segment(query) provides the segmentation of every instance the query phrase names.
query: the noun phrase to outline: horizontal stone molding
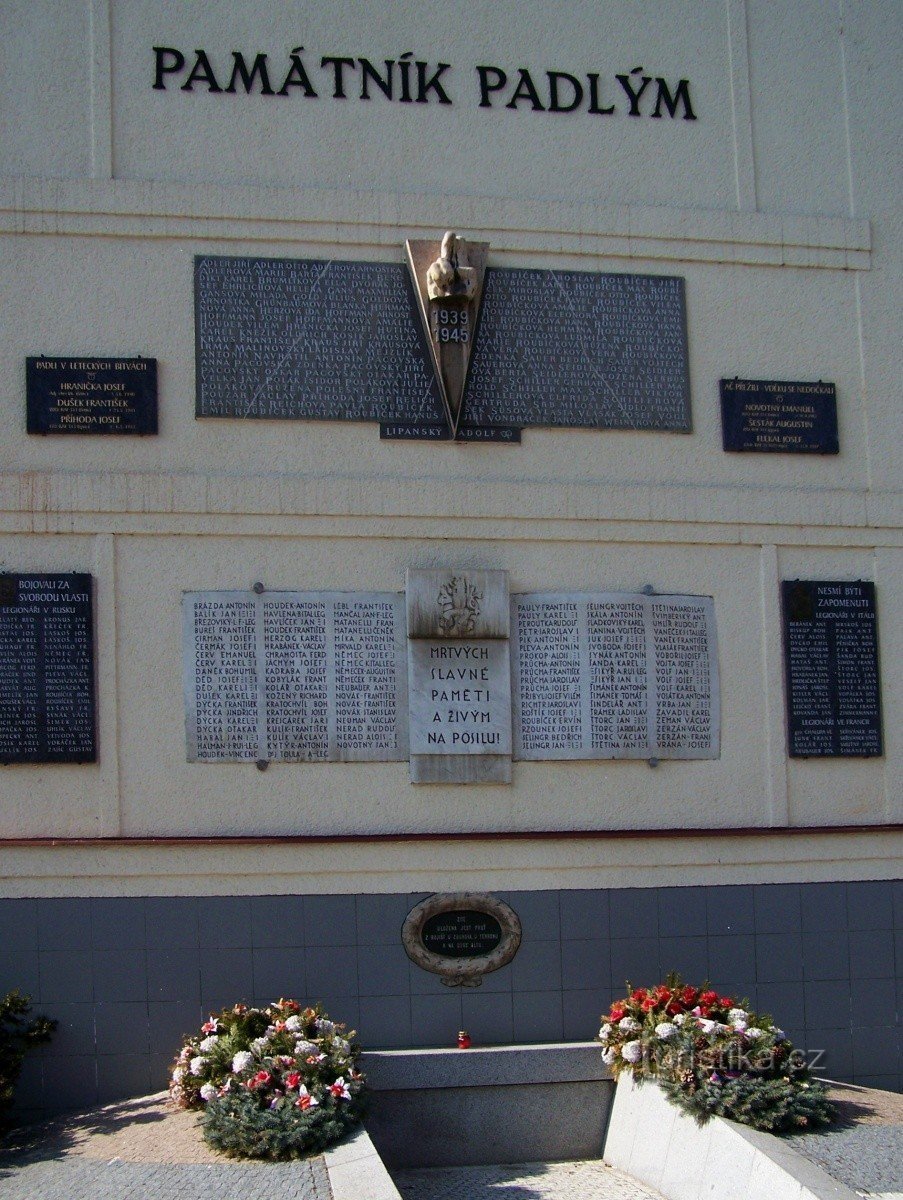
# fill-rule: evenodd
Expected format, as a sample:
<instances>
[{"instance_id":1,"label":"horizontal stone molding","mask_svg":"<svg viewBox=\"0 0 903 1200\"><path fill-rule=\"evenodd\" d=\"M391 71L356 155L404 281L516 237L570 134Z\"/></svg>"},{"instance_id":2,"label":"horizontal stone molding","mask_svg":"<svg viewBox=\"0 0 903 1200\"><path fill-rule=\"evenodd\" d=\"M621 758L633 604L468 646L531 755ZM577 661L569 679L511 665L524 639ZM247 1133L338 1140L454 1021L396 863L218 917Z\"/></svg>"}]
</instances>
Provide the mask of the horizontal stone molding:
<instances>
[{"instance_id":1,"label":"horizontal stone molding","mask_svg":"<svg viewBox=\"0 0 903 1200\"><path fill-rule=\"evenodd\" d=\"M235 519L258 518L248 532L260 531L259 519L274 521L271 532L298 535L306 531L287 522L289 518L392 518L396 521L440 520L446 538L450 519L496 520L513 529L565 522L685 524L709 526L722 531L715 540L746 541L737 531L758 526L786 526L788 542L807 541L815 529L882 530L895 546L901 521L901 499L896 493L768 486L610 484L501 480L455 488L437 487L437 477L381 478L377 481L353 476L235 476L205 474L0 472L0 527L11 531L70 532L72 516L96 517L80 524L78 532L158 532L156 517L180 517L179 525L161 524L159 532L209 533L208 518L229 517L225 529L232 533L245 532ZM487 530L481 536L506 536Z\"/></svg>"},{"instance_id":2,"label":"horizontal stone molding","mask_svg":"<svg viewBox=\"0 0 903 1200\"><path fill-rule=\"evenodd\" d=\"M35 896L355 894L445 890L539 890L547 888L651 887L714 884L820 882L898 878L903 827L837 829L756 830L743 837L726 837L724 830L648 836L641 831L575 831L571 834L435 835L343 837L247 839L213 838L55 839L0 842L0 896Z\"/></svg>"},{"instance_id":3,"label":"horizontal stone molding","mask_svg":"<svg viewBox=\"0 0 903 1200\"><path fill-rule=\"evenodd\" d=\"M509 200L505 198L335 191L323 189L248 188L119 180L58 180L7 175L0 179L0 234L163 238L363 247L372 258L372 248L384 248L397 258L403 239L431 236L445 227L453 210L457 230L472 239L489 240L495 261L513 255L687 261L864 271L871 266L871 228L869 220L713 210Z\"/></svg>"}]
</instances>

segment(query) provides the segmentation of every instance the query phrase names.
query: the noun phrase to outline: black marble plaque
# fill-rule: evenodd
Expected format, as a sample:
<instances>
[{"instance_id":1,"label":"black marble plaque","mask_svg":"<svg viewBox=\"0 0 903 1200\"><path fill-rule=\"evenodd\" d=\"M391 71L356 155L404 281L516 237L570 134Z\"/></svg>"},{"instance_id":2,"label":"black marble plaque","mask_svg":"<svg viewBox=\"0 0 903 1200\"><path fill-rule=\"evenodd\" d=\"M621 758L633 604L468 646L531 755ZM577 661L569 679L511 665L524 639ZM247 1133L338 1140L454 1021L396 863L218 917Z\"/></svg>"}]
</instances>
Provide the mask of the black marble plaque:
<instances>
[{"instance_id":1,"label":"black marble plaque","mask_svg":"<svg viewBox=\"0 0 903 1200\"><path fill-rule=\"evenodd\" d=\"M502 940L502 928L498 920L488 913L472 910L454 910L435 914L424 922L421 934L421 939L425 948L432 953L448 958L458 958L480 956L492 953Z\"/></svg>"},{"instance_id":2,"label":"black marble plaque","mask_svg":"<svg viewBox=\"0 0 903 1200\"><path fill-rule=\"evenodd\" d=\"M94 762L96 758L94 663L92 605L92 577L88 574L0 573L0 762L65 763Z\"/></svg>"},{"instance_id":3,"label":"black marble plaque","mask_svg":"<svg viewBox=\"0 0 903 1200\"><path fill-rule=\"evenodd\" d=\"M27 433L32 434L130 434L145 435L157 433L157 360L145 358L61 358L27 357L26 364Z\"/></svg>"},{"instance_id":4,"label":"black marble plaque","mask_svg":"<svg viewBox=\"0 0 903 1200\"><path fill-rule=\"evenodd\" d=\"M199 257L195 259L196 415L202 417L359 420L380 422L382 438L445 441L438 433L445 417L406 268L396 264L249 258ZM690 418L684 280L674 277L495 269L488 273L458 440L517 442L521 426L534 425L690 431Z\"/></svg>"},{"instance_id":5,"label":"black marble plaque","mask_svg":"<svg viewBox=\"0 0 903 1200\"><path fill-rule=\"evenodd\" d=\"M720 379L723 450L789 453L838 454L839 448L835 386L831 383L745 380L736 379Z\"/></svg>"},{"instance_id":6,"label":"black marble plaque","mask_svg":"<svg viewBox=\"0 0 903 1200\"><path fill-rule=\"evenodd\" d=\"M594 427L688 432L691 427L684 280L678 277L543 270L489 269L487 274L464 402L463 428L485 425Z\"/></svg>"},{"instance_id":7,"label":"black marble plaque","mask_svg":"<svg viewBox=\"0 0 903 1200\"><path fill-rule=\"evenodd\" d=\"M444 412L407 273L402 264L220 257L198 257L195 261L196 417L353 420L445 425Z\"/></svg>"},{"instance_id":8,"label":"black marble plaque","mask_svg":"<svg viewBox=\"0 0 903 1200\"><path fill-rule=\"evenodd\" d=\"M874 756L883 754L879 677L876 605L874 583L861 581L782 581L782 598L789 753L791 757Z\"/></svg>"}]
</instances>

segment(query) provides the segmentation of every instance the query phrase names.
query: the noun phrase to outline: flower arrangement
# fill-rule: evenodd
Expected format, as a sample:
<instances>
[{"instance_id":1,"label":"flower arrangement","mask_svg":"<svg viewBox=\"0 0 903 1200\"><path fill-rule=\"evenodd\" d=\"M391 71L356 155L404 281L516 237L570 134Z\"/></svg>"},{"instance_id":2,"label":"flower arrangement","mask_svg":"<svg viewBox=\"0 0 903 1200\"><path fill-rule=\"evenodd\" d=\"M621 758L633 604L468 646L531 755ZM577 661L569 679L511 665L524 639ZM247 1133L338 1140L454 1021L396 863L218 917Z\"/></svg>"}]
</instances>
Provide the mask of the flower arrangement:
<instances>
[{"instance_id":1,"label":"flower arrangement","mask_svg":"<svg viewBox=\"0 0 903 1200\"><path fill-rule=\"evenodd\" d=\"M330 1020L319 1005L305 1008L292 999L281 999L262 1009L237 1004L206 1020L198 1034L185 1040L173 1067L169 1095L179 1107L203 1110L202 1129L208 1143L233 1157L294 1158L332 1144L362 1119L365 1103L365 1079L356 1066L360 1051L345 1027Z\"/></svg>"},{"instance_id":2,"label":"flower arrangement","mask_svg":"<svg viewBox=\"0 0 903 1200\"><path fill-rule=\"evenodd\" d=\"M744 1003L706 987L686 986L674 975L655 987L634 989L610 1007L598 1035L603 1045L602 1057L616 1078L628 1070L636 1080L655 1079L671 1101L687 1110L701 1122L716 1114L770 1132L795 1131L832 1122L835 1114L822 1083L811 1079L806 1060L768 1016L749 1011Z\"/></svg>"}]
</instances>

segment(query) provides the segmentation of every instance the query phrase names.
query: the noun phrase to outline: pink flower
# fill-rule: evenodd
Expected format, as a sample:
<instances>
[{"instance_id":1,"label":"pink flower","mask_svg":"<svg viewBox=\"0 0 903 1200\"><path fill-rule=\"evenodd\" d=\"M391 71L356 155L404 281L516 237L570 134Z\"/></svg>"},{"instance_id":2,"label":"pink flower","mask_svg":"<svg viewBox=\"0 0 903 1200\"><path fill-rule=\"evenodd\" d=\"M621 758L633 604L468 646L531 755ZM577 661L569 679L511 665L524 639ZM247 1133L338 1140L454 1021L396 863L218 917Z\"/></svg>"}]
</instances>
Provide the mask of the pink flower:
<instances>
[{"instance_id":1,"label":"pink flower","mask_svg":"<svg viewBox=\"0 0 903 1200\"><path fill-rule=\"evenodd\" d=\"M260 1070L248 1081L247 1085L248 1089L253 1090L259 1087L264 1087L272 1082L272 1076L267 1070Z\"/></svg>"},{"instance_id":2,"label":"pink flower","mask_svg":"<svg viewBox=\"0 0 903 1200\"><path fill-rule=\"evenodd\" d=\"M344 1078L340 1075L330 1087L330 1093L337 1099L351 1099L350 1092Z\"/></svg>"},{"instance_id":3,"label":"pink flower","mask_svg":"<svg viewBox=\"0 0 903 1200\"><path fill-rule=\"evenodd\" d=\"M295 1106L303 1111L313 1107L318 1106L319 1102L309 1093L306 1087L302 1085L299 1090L299 1098L295 1102Z\"/></svg>"},{"instance_id":4,"label":"pink flower","mask_svg":"<svg viewBox=\"0 0 903 1200\"><path fill-rule=\"evenodd\" d=\"M298 1072L293 1072L285 1077L285 1086L290 1089L295 1089L299 1087L302 1078Z\"/></svg>"},{"instance_id":5,"label":"pink flower","mask_svg":"<svg viewBox=\"0 0 903 1200\"><path fill-rule=\"evenodd\" d=\"M210 1019L202 1025L201 1029L204 1034L212 1034L216 1033L218 1024L216 1019L211 1015Z\"/></svg>"}]
</instances>

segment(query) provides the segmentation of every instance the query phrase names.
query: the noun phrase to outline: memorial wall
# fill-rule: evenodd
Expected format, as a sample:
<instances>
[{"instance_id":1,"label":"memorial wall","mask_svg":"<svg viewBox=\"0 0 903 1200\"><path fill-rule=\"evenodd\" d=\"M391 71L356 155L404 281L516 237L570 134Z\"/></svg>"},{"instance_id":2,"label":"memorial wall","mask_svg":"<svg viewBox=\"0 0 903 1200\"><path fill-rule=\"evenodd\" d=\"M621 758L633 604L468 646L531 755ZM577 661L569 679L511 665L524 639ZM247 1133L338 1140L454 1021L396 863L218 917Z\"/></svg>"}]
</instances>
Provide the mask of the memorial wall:
<instances>
[{"instance_id":1,"label":"memorial wall","mask_svg":"<svg viewBox=\"0 0 903 1200\"><path fill-rule=\"evenodd\" d=\"M820 4L670 0L645 17L624 0L573 3L551 26L543 6L507 3L412 12L390 5L253 6L165 8L140 0L73 5L11 0L0 45L0 395L0 925L12 933L0 978L66 1010L73 1053L104 1100L103 1004L143 1004L147 1030L131 1090L156 1090L167 1037L203 1005L296 992L339 1004L370 1045L444 1044L461 1026L483 1041L583 1040L623 979L681 970L790 1013L788 1026L831 1047L838 1075L901 1086L893 1015L877 1011L870 1041L850 1020L838 1033L829 1001L861 977L892 994L901 819L901 601L899 406L899 12L886 0L837 13ZM40 1067L31 1107L53 1104L53 1068ZM272 942L280 905L294 914L287 946ZM207 935L231 963L228 979L207 955Z\"/></svg>"}]
</instances>

